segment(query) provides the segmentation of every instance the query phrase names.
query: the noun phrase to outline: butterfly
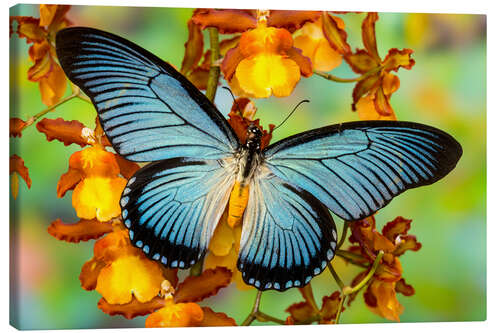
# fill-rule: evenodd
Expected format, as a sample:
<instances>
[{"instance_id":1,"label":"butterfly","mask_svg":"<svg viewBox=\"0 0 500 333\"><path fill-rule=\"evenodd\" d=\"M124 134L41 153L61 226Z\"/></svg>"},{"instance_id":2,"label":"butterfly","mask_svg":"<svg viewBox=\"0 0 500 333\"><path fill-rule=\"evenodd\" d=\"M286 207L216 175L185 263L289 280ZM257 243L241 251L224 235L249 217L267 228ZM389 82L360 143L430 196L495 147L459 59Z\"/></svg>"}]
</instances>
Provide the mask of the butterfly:
<instances>
[{"instance_id":1,"label":"butterfly","mask_svg":"<svg viewBox=\"0 0 500 333\"><path fill-rule=\"evenodd\" d=\"M243 223L237 265L246 283L262 291L272 289L281 291L294 287L303 287L315 276L321 273L334 256L337 244L337 233L331 212L346 221L358 220L369 216L386 205L396 196L408 189L431 184L441 179L455 167L462 154L462 147L452 136L438 129L421 124L401 121L358 121L327 126L290 136L263 149L261 144L262 132L257 126L249 125L245 144L241 144L227 120L199 90L171 66L156 56L130 41L110 33L90 28L74 27L61 30L56 37L56 52L62 68L71 81L90 97L97 111L102 126L114 149L126 159L137 162L150 162L129 179L120 199L123 222L129 230L130 240L150 258L170 268L189 268L205 255L212 235L227 206L232 223Z\"/></svg>"}]
</instances>

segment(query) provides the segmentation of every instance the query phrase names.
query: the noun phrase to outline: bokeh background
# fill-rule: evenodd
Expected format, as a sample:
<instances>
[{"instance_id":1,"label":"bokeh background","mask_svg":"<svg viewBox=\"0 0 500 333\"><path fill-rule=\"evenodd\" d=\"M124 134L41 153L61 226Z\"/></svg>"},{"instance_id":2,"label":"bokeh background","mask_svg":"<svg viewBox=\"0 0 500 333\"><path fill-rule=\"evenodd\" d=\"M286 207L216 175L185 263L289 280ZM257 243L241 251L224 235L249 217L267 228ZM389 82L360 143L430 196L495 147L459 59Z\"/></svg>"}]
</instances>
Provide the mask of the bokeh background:
<instances>
[{"instance_id":1,"label":"bokeh background","mask_svg":"<svg viewBox=\"0 0 500 333\"><path fill-rule=\"evenodd\" d=\"M379 51L383 56L392 47L413 49L416 64L411 71L400 69L401 88L393 95L391 102L399 119L420 122L435 126L452 134L463 146L464 154L456 169L443 180L431 186L412 190L396 198L375 216L379 227L399 215L413 219L411 233L416 235L423 246L419 252L411 252L402 257L405 280L416 288L416 294L411 297L397 296L405 308L401 322L452 321L478 321L486 318L486 15L470 15L381 13L376 28ZM47 142L44 135L33 126L24 131L22 138L10 139L11 154L16 153L24 159L34 183L29 191L21 180L18 200L10 199L11 253L11 323L21 329L144 327L144 317L129 320L104 314L96 306L100 294L82 290L78 278L82 264L92 256L93 242L74 244L58 241L47 233L47 226L58 217L67 222L78 220L71 205L71 194L59 200L56 195L56 184L61 174L67 171L69 156L80 147L73 145L66 147L60 142ZM89 26L119 34L139 44L180 68L188 33L186 23L192 13L192 9L74 6L67 15L76 25ZM312 102L304 105L273 135L273 141L309 129L335 123L357 120L357 115L350 111L352 84L330 82L320 77L301 79L291 97L254 100L263 124L279 123L300 100L307 98ZM31 66L25 41L13 36L10 40L10 115L24 119L44 109L37 84L27 80L27 70ZM240 322L248 315L254 299L256 291L240 291L231 286L204 302L218 311L224 311ZM56 109L48 118L77 119L89 127L94 128L95 109L83 101L75 99ZM299 291L292 289L285 292L265 292L261 308L267 313L285 319L285 308L301 299ZM360 296L342 316L342 323L374 323L387 321L369 312ZM362 14L341 15L346 23L349 42L353 48L362 47L361 30ZM331 294L337 287L327 271L311 281L318 303L323 295ZM350 281L360 270L335 258L334 264L344 281ZM218 90L216 104L224 115L229 112L233 100L225 90ZM11 15L38 16L38 5L18 5L11 8ZM331 72L340 77L355 76L345 63ZM336 218L337 228L341 230L342 221Z\"/></svg>"}]
</instances>

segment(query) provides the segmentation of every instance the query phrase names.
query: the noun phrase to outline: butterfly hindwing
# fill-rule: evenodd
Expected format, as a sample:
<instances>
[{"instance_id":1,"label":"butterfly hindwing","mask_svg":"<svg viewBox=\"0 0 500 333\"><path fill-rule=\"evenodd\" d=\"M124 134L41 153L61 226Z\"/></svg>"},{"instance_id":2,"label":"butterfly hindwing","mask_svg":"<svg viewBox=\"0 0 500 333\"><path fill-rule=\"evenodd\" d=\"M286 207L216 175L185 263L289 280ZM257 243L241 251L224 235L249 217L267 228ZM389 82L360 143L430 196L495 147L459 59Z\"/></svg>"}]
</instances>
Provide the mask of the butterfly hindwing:
<instances>
[{"instance_id":1,"label":"butterfly hindwing","mask_svg":"<svg viewBox=\"0 0 500 333\"><path fill-rule=\"evenodd\" d=\"M444 132L428 126L415 123L388 121L372 121L339 124L301 133L278 142L268 147L264 152L266 164L273 173L284 180L309 192L336 214L346 220L355 220L367 217L390 202L392 198L408 189L433 183L442 178L454 168L462 153L461 147L457 141Z\"/></svg>"},{"instance_id":2,"label":"butterfly hindwing","mask_svg":"<svg viewBox=\"0 0 500 333\"><path fill-rule=\"evenodd\" d=\"M283 181L262 167L251 184L248 204L244 215L238 263L238 268L242 273L244 281L260 290L274 289L283 291L292 287L303 287L315 276L322 272L328 262L333 258L337 240L336 229L332 218L326 207L310 194Z\"/></svg>"},{"instance_id":3,"label":"butterfly hindwing","mask_svg":"<svg viewBox=\"0 0 500 333\"><path fill-rule=\"evenodd\" d=\"M116 151L129 160L142 162L160 160L179 157L200 157L214 159L226 157L239 146L236 136L223 116L203 94L171 66L154 55L133 43L113 34L90 28L73 27L62 30L56 36L56 48L59 61L67 76L90 97L98 112L102 126Z\"/></svg>"},{"instance_id":4,"label":"butterfly hindwing","mask_svg":"<svg viewBox=\"0 0 500 333\"><path fill-rule=\"evenodd\" d=\"M134 245L141 248L148 257L159 261L169 267L188 268L198 260L205 252L214 230L226 206L231 189L234 183L234 174L221 166L221 161L177 158L152 163L141 169L129 180L121 197L122 215L125 224L129 230L131 240Z\"/></svg>"}]
</instances>

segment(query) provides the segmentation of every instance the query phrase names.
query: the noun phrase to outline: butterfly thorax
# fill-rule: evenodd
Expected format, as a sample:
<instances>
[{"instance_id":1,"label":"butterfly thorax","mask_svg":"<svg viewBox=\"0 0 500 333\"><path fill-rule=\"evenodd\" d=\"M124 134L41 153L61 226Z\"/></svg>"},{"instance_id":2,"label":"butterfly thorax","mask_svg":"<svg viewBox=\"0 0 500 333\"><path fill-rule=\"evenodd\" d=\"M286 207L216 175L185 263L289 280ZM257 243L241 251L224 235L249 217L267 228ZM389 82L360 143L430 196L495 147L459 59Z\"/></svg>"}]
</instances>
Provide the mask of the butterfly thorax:
<instances>
[{"instance_id":1,"label":"butterfly thorax","mask_svg":"<svg viewBox=\"0 0 500 333\"><path fill-rule=\"evenodd\" d=\"M258 127L252 124L247 128L247 139L244 145L241 146L237 155L238 164L236 181L230 196L228 212L228 224L232 227L240 222L248 202L249 190L249 183L253 176L260 162L261 156L261 143L262 133Z\"/></svg>"}]
</instances>

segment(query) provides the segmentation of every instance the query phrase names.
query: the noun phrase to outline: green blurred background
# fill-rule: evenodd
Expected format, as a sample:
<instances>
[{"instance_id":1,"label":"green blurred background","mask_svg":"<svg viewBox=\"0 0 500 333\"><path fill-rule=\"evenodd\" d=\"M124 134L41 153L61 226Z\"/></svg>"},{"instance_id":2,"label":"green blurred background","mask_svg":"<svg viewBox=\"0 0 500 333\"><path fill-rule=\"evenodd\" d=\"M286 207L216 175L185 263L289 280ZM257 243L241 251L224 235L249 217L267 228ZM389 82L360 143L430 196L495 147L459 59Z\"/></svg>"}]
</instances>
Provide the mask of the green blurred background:
<instances>
[{"instance_id":1,"label":"green blurred background","mask_svg":"<svg viewBox=\"0 0 500 333\"><path fill-rule=\"evenodd\" d=\"M401 80L401 88L393 95L391 102L399 119L420 122L435 126L452 134L463 146L464 154L456 169L443 180L431 186L414 189L400 196L379 212L376 218L379 227L399 215L413 219L411 234L415 234L423 245L421 251L407 253L402 258L405 280L416 288L416 293L413 297L397 296L405 308L401 322L486 320L486 15L438 15L381 13L376 26L379 51L382 56L392 47L413 49L416 64L410 72L402 68L397 74ZM129 320L104 314L96 306L100 294L82 290L78 278L82 264L92 256L93 242L70 244L53 239L46 231L51 221L61 217L66 223L77 219L71 204L71 194L59 200L56 195L56 182L68 167L68 157L80 147L73 145L66 147L60 142L49 142L33 126L24 131L22 138L10 139L11 154L15 152L23 158L34 183L29 191L21 180L18 200L10 199L11 252L11 322L20 329L144 327L144 317ZM192 9L74 6L68 15L75 25L90 26L119 34L141 45L179 68L182 60L187 33L186 23L192 13ZM350 111L352 84L330 82L320 77L314 76L300 81L290 97L255 100L263 124L279 123L300 100L307 98L312 102L304 105L273 135L273 141L303 131L333 123L357 120L357 114ZM10 40L10 114L24 119L44 109L37 84L28 81L26 72L31 65L25 41L13 36ZM203 302L241 322L249 312L255 296L255 290L242 292L231 286ZM77 119L93 129L96 114L92 106L80 100L72 100L47 116L52 118ZM285 319L285 308L302 299L297 289L282 292L265 292L261 308L267 313ZM342 323L365 323L388 322L367 310L361 296L342 316ZM360 29L364 14L341 15L346 23L349 42L353 48L362 46ZM332 277L326 272L311 281L317 300L337 289ZM350 281L360 270L337 259L334 263L344 281ZM11 8L11 15L39 16L37 5L18 5ZM216 105L226 115L233 101L225 90L218 90ZM354 77L346 63L331 72L340 77ZM343 223L337 218L337 227L340 231Z\"/></svg>"}]
</instances>

